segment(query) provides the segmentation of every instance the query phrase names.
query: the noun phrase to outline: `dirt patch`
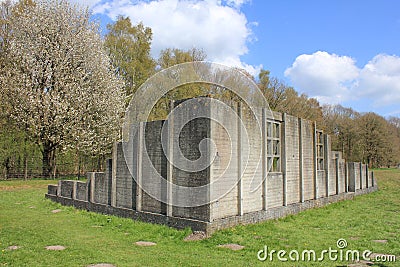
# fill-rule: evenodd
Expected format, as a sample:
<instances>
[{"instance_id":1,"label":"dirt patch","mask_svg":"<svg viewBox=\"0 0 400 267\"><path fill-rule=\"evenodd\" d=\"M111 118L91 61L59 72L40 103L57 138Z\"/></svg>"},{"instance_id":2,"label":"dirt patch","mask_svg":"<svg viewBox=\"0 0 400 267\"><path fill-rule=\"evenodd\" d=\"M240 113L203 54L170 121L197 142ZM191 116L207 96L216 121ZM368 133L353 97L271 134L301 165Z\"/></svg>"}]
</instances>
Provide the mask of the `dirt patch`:
<instances>
[{"instance_id":1,"label":"dirt patch","mask_svg":"<svg viewBox=\"0 0 400 267\"><path fill-rule=\"evenodd\" d=\"M54 246L46 246L45 248L48 250L59 251L64 250L67 248L65 247L60 245L56 245Z\"/></svg>"},{"instance_id":2,"label":"dirt patch","mask_svg":"<svg viewBox=\"0 0 400 267\"><path fill-rule=\"evenodd\" d=\"M15 246L10 246L6 249L11 250L16 250L21 248L21 246L17 246L13 245Z\"/></svg>"},{"instance_id":3,"label":"dirt patch","mask_svg":"<svg viewBox=\"0 0 400 267\"><path fill-rule=\"evenodd\" d=\"M156 244L157 243L146 241L138 241L134 243L138 246L144 246L146 247L151 246L155 246Z\"/></svg>"},{"instance_id":4,"label":"dirt patch","mask_svg":"<svg viewBox=\"0 0 400 267\"><path fill-rule=\"evenodd\" d=\"M245 247L238 244L224 244L222 245L218 245L218 247L231 249L232 250L236 251L244 249Z\"/></svg>"},{"instance_id":5,"label":"dirt patch","mask_svg":"<svg viewBox=\"0 0 400 267\"><path fill-rule=\"evenodd\" d=\"M192 233L183 239L185 240L183 241L196 241L206 239L207 237L205 233L201 231L196 231Z\"/></svg>"}]
</instances>

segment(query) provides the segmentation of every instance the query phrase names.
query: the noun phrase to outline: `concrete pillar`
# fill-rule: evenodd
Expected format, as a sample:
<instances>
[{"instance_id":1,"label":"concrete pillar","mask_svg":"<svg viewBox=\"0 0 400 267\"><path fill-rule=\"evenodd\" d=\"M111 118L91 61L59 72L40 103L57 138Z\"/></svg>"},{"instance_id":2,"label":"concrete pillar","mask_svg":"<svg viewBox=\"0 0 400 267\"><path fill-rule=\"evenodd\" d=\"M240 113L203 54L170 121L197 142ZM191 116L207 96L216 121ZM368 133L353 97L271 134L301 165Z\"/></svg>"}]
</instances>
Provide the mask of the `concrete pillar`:
<instances>
[{"instance_id":1,"label":"concrete pillar","mask_svg":"<svg viewBox=\"0 0 400 267\"><path fill-rule=\"evenodd\" d=\"M339 172L339 159L337 156L335 159L335 168L336 176L335 174L336 184L336 194L339 194L341 184L339 182L340 177Z\"/></svg>"},{"instance_id":2,"label":"concrete pillar","mask_svg":"<svg viewBox=\"0 0 400 267\"><path fill-rule=\"evenodd\" d=\"M304 181L303 164L303 141L302 124L302 120L300 117L298 120L299 144L299 186L300 198L300 202L304 202Z\"/></svg>"},{"instance_id":3,"label":"concrete pillar","mask_svg":"<svg viewBox=\"0 0 400 267\"><path fill-rule=\"evenodd\" d=\"M243 168L242 163L242 125L241 121L242 113L242 107L240 101L238 104L238 123L237 121L238 129L238 144L237 148L238 148L237 152L238 162L238 197L237 195L238 201L238 215L243 215L243 187L242 182L243 184L242 175Z\"/></svg>"},{"instance_id":4,"label":"concrete pillar","mask_svg":"<svg viewBox=\"0 0 400 267\"><path fill-rule=\"evenodd\" d=\"M268 174L267 167L268 169L267 162L267 121L266 110L264 107L262 110L262 164L263 192L262 190L263 196L263 210L267 210L268 205L267 200L267 184Z\"/></svg>"},{"instance_id":5,"label":"concrete pillar","mask_svg":"<svg viewBox=\"0 0 400 267\"><path fill-rule=\"evenodd\" d=\"M329 139L329 135L325 134L323 134L324 139L323 143L324 147L324 159L325 177L326 197L330 196L329 195L329 189L330 169L329 171L330 165L330 152L328 148L328 144L330 143L328 139Z\"/></svg>"},{"instance_id":6,"label":"concrete pillar","mask_svg":"<svg viewBox=\"0 0 400 267\"><path fill-rule=\"evenodd\" d=\"M142 163L144 139L144 124L143 122L139 122L139 124L137 136L137 140L136 159L136 210L138 211L142 211L142 181Z\"/></svg>"},{"instance_id":7,"label":"concrete pillar","mask_svg":"<svg viewBox=\"0 0 400 267\"><path fill-rule=\"evenodd\" d=\"M94 203L95 203L95 172L89 172L88 175L88 180L90 180L89 185L88 191L90 192L89 195L89 202Z\"/></svg>"},{"instance_id":8,"label":"concrete pillar","mask_svg":"<svg viewBox=\"0 0 400 267\"><path fill-rule=\"evenodd\" d=\"M317 151L317 145L316 147L317 141L317 133L316 122L314 122L313 125L314 130L313 128L314 133L313 138L313 159L314 165L313 172L314 190L314 199L317 199L318 197L318 187L317 172L318 168Z\"/></svg>"},{"instance_id":9,"label":"concrete pillar","mask_svg":"<svg viewBox=\"0 0 400 267\"><path fill-rule=\"evenodd\" d=\"M357 164L352 162L347 164L348 168L348 177L349 181L348 184L348 188L349 192L355 192L357 188L356 187L356 179L359 179L359 177L355 177L355 165Z\"/></svg>"},{"instance_id":10,"label":"concrete pillar","mask_svg":"<svg viewBox=\"0 0 400 267\"><path fill-rule=\"evenodd\" d=\"M282 166L283 186L283 206L287 206L287 173L286 175L287 169L287 165L286 158L287 160L286 142L286 113L283 113L282 116L282 121L283 119L281 134L282 146L284 149L283 148L281 154Z\"/></svg>"},{"instance_id":11,"label":"concrete pillar","mask_svg":"<svg viewBox=\"0 0 400 267\"><path fill-rule=\"evenodd\" d=\"M167 202L167 212L166 212L168 217L172 217L173 215L173 204L172 206L173 198L172 192L173 178L173 153L174 131L174 118L171 112L174 106L174 102L172 101L171 100L170 105L171 109L168 121L166 121L168 129L168 138L167 151L168 155L167 164L167 184L166 188L167 192L166 196Z\"/></svg>"},{"instance_id":12,"label":"concrete pillar","mask_svg":"<svg viewBox=\"0 0 400 267\"><path fill-rule=\"evenodd\" d=\"M117 158L118 148L118 144L116 141L113 146L112 157L112 170L111 189L111 206L116 207L116 202L117 194L116 185L117 167Z\"/></svg>"},{"instance_id":13,"label":"concrete pillar","mask_svg":"<svg viewBox=\"0 0 400 267\"><path fill-rule=\"evenodd\" d=\"M112 170L113 166L112 165L113 159L107 159L106 164L106 176L108 180L108 197L107 195L108 203L106 204L111 205L112 199Z\"/></svg>"},{"instance_id":14,"label":"concrete pillar","mask_svg":"<svg viewBox=\"0 0 400 267\"><path fill-rule=\"evenodd\" d=\"M76 200L77 198L77 181L73 181L73 186L72 195L72 199Z\"/></svg>"}]
</instances>

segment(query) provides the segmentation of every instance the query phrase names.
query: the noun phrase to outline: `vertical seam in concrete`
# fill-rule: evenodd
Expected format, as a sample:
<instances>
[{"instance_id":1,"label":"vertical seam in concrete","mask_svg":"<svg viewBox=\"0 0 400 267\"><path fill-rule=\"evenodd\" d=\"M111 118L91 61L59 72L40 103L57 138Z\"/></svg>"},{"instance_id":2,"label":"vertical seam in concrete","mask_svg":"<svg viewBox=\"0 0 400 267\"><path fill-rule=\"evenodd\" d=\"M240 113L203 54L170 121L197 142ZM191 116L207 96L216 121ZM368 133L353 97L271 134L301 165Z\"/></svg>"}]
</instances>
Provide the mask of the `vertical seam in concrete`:
<instances>
[{"instance_id":1,"label":"vertical seam in concrete","mask_svg":"<svg viewBox=\"0 0 400 267\"><path fill-rule=\"evenodd\" d=\"M116 207L117 202L116 199L117 199L116 194L117 194L116 185L117 165L117 153L118 143L114 143L113 149L112 160L112 171L111 190L111 206Z\"/></svg>"},{"instance_id":2,"label":"vertical seam in concrete","mask_svg":"<svg viewBox=\"0 0 400 267\"><path fill-rule=\"evenodd\" d=\"M303 163L303 141L302 120L300 117L298 120L299 144L299 184L300 198L300 202L304 202L304 182Z\"/></svg>"},{"instance_id":3,"label":"vertical seam in concrete","mask_svg":"<svg viewBox=\"0 0 400 267\"><path fill-rule=\"evenodd\" d=\"M263 210L267 210L268 205L267 200L267 174L268 176L267 169L267 164L266 160L267 156L267 146L266 127L267 122L266 113L266 109L262 107L262 168L263 188Z\"/></svg>"},{"instance_id":4,"label":"vertical seam in concrete","mask_svg":"<svg viewBox=\"0 0 400 267\"><path fill-rule=\"evenodd\" d=\"M90 175L90 200L88 200L92 203L95 203L95 172L91 172Z\"/></svg>"},{"instance_id":5,"label":"vertical seam in concrete","mask_svg":"<svg viewBox=\"0 0 400 267\"><path fill-rule=\"evenodd\" d=\"M313 160L314 164L313 173L314 191L314 199L318 199L318 184L317 171L318 167L317 156L317 129L316 122L313 123L314 128L313 141Z\"/></svg>"},{"instance_id":6,"label":"vertical seam in concrete","mask_svg":"<svg viewBox=\"0 0 400 267\"><path fill-rule=\"evenodd\" d=\"M286 120L287 118L285 113L282 114L283 123L281 133L282 146L284 149L283 153L281 153L282 155L282 168L283 188L283 206L287 206L287 174L287 161L286 163L287 157L286 137L286 124L287 126Z\"/></svg>"},{"instance_id":7,"label":"vertical seam in concrete","mask_svg":"<svg viewBox=\"0 0 400 267\"><path fill-rule=\"evenodd\" d=\"M330 165L330 155L328 147L328 142L329 136L326 134L324 134L324 157L325 163L324 161L325 175L325 182L326 192L325 196L328 197L329 195L330 185L329 187L330 179L330 169L329 171Z\"/></svg>"},{"instance_id":8,"label":"vertical seam in concrete","mask_svg":"<svg viewBox=\"0 0 400 267\"><path fill-rule=\"evenodd\" d=\"M174 128L173 130L174 124L174 119L173 114L174 113L170 112L169 118L167 122L166 122L168 126L168 146L167 173L167 189L166 187L167 193L167 216L172 218L173 214L173 204L172 206L173 198L172 194L173 174L173 148ZM170 102L171 112L174 106L174 102L172 101Z\"/></svg>"},{"instance_id":9,"label":"vertical seam in concrete","mask_svg":"<svg viewBox=\"0 0 400 267\"><path fill-rule=\"evenodd\" d=\"M141 212L142 208L142 162L143 152L144 128L144 124L143 122L139 122L139 126L138 131L136 158L137 156L136 169L136 210Z\"/></svg>"},{"instance_id":10,"label":"vertical seam in concrete","mask_svg":"<svg viewBox=\"0 0 400 267\"><path fill-rule=\"evenodd\" d=\"M77 198L77 181L73 181L73 188L72 195L72 199L76 200Z\"/></svg>"},{"instance_id":11,"label":"vertical seam in concrete","mask_svg":"<svg viewBox=\"0 0 400 267\"><path fill-rule=\"evenodd\" d=\"M339 188L340 185L339 184L340 175L339 174L339 159L337 156L335 159L335 169L336 173L335 177L336 181L336 194L339 194L340 191Z\"/></svg>"},{"instance_id":12,"label":"vertical seam in concrete","mask_svg":"<svg viewBox=\"0 0 400 267\"><path fill-rule=\"evenodd\" d=\"M242 126L242 107L240 102L239 102L237 108L238 106L238 148L237 152L238 162L238 213L239 215L243 215L243 195L242 189L243 191L242 184L242 134L241 130Z\"/></svg>"}]
</instances>

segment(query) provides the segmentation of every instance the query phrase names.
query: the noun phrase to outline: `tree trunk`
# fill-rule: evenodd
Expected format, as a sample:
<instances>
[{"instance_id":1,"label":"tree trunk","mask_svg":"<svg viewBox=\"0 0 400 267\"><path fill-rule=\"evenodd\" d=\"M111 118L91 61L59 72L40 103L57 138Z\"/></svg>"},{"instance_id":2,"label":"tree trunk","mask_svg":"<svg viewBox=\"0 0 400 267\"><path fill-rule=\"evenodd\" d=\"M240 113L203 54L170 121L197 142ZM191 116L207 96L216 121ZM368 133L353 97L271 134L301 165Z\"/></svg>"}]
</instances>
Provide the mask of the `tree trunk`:
<instances>
[{"instance_id":1,"label":"tree trunk","mask_svg":"<svg viewBox=\"0 0 400 267\"><path fill-rule=\"evenodd\" d=\"M54 158L54 149L51 142L45 142L43 143L42 158L42 174L43 178L48 179L52 175Z\"/></svg>"}]
</instances>

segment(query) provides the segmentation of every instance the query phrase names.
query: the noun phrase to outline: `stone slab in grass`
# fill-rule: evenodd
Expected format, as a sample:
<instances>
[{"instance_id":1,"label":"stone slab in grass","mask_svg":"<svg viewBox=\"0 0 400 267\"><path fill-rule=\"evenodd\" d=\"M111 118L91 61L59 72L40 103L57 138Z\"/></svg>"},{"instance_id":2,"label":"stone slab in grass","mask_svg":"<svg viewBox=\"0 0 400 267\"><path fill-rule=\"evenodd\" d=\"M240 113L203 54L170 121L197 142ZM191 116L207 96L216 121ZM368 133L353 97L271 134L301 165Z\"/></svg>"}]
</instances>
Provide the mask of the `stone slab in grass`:
<instances>
[{"instance_id":1,"label":"stone slab in grass","mask_svg":"<svg viewBox=\"0 0 400 267\"><path fill-rule=\"evenodd\" d=\"M373 242L380 243L386 243L389 241L387 240L372 240Z\"/></svg>"},{"instance_id":2,"label":"stone slab in grass","mask_svg":"<svg viewBox=\"0 0 400 267\"><path fill-rule=\"evenodd\" d=\"M67 248L65 247L60 245L56 245L54 246L46 246L45 248L48 250L59 251L64 250Z\"/></svg>"},{"instance_id":3,"label":"stone slab in grass","mask_svg":"<svg viewBox=\"0 0 400 267\"><path fill-rule=\"evenodd\" d=\"M17 246L13 245L14 246L10 246L6 249L11 250L16 250L21 248L21 246Z\"/></svg>"},{"instance_id":4,"label":"stone slab in grass","mask_svg":"<svg viewBox=\"0 0 400 267\"><path fill-rule=\"evenodd\" d=\"M86 267L116 267L115 265L107 263L98 263L100 264L95 264L89 265Z\"/></svg>"},{"instance_id":5,"label":"stone slab in grass","mask_svg":"<svg viewBox=\"0 0 400 267\"><path fill-rule=\"evenodd\" d=\"M236 251L244 249L245 247L241 245L237 244L221 244L223 245L218 245L218 247L231 249L232 250Z\"/></svg>"},{"instance_id":6,"label":"stone slab in grass","mask_svg":"<svg viewBox=\"0 0 400 267\"><path fill-rule=\"evenodd\" d=\"M61 209L56 209L51 211L53 213L58 213L62 211Z\"/></svg>"},{"instance_id":7,"label":"stone slab in grass","mask_svg":"<svg viewBox=\"0 0 400 267\"><path fill-rule=\"evenodd\" d=\"M157 243L146 241L138 241L134 243L138 246L142 246L146 247L151 246L155 246L156 244Z\"/></svg>"},{"instance_id":8,"label":"stone slab in grass","mask_svg":"<svg viewBox=\"0 0 400 267\"><path fill-rule=\"evenodd\" d=\"M202 240L208 237L206 235L204 232L200 231L196 231L192 233L183 239L185 240L183 241L195 241Z\"/></svg>"}]
</instances>

